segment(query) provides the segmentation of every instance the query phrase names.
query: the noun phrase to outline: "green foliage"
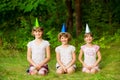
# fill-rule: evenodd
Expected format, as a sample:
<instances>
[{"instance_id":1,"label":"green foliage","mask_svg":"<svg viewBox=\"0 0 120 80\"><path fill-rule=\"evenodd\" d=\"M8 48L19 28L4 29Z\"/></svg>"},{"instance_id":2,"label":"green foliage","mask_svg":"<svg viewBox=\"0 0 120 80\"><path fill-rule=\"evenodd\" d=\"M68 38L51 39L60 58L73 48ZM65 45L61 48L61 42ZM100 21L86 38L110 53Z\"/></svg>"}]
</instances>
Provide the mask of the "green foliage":
<instances>
[{"instance_id":1,"label":"green foliage","mask_svg":"<svg viewBox=\"0 0 120 80\"><path fill-rule=\"evenodd\" d=\"M48 38L52 48L54 49L55 47L61 44L58 40L57 36L58 38L58 32L54 30L56 29L54 28L51 29L51 30L46 33L47 37Z\"/></svg>"},{"instance_id":2,"label":"green foliage","mask_svg":"<svg viewBox=\"0 0 120 80\"><path fill-rule=\"evenodd\" d=\"M10 32L12 33L6 33L6 32L3 34L9 34L7 35L2 37L3 41L3 48L12 49L26 49L27 40L28 41L32 38L27 34L30 34L31 31L28 24L27 24L26 20L21 20L21 25L23 26L19 27L16 27L16 29L12 31Z\"/></svg>"},{"instance_id":3,"label":"green foliage","mask_svg":"<svg viewBox=\"0 0 120 80\"><path fill-rule=\"evenodd\" d=\"M0 39L2 39L3 45L4 48L11 49L9 48L16 49L25 49L28 41L32 40L33 38L31 35L31 30L34 25L35 18L37 17L39 20L40 24L45 30L44 38L48 40L53 48L60 44L58 40L57 39L57 35L60 31L62 24L62 23L67 21L66 18L67 20L68 13L66 7L65 0L56 1L56 0L11 0L1 0L0 3L0 19L1 17L0 24ZM110 46L106 44L109 43L112 41L118 41L119 33L119 24L120 18L118 17L120 14L119 15L120 9L119 11L120 4L119 6L119 1L114 1L110 0L106 1L101 0L101 1L96 0L92 0L86 1L88 0L83 0L81 8L82 8L82 17L83 31L81 32L84 32L85 28L85 24L88 23L90 28L92 32L95 36L95 41L94 43L99 45L103 48L107 48ZM76 30L75 26L75 22L74 21L74 26L73 33L69 32L73 35L73 41L72 39L71 44L76 46L78 49L83 43L84 45L83 36L81 36L85 33L81 33L81 34L78 38L74 37ZM72 4L73 12L75 9L74 5L74 1L72 0L73 3ZM75 18L75 13L73 13L73 22Z\"/></svg>"},{"instance_id":4,"label":"green foliage","mask_svg":"<svg viewBox=\"0 0 120 80\"><path fill-rule=\"evenodd\" d=\"M16 48L21 49L26 49L27 46L26 46L28 42L29 41L33 39L33 38L31 34L31 29L29 28L30 26L27 22L26 20L21 20L21 25L24 27L19 28L16 32L15 38L16 42L14 42L18 44L16 44Z\"/></svg>"},{"instance_id":5,"label":"green foliage","mask_svg":"<svg viewBox=\"0 0 120 80\"><path fill-rule=\"evenodd\" d=\"M118 29L117 32L112 35L109 35L109 32L105 32L101 37L101 39L98 35L97 37L95 36L94 44L96 44L100 45L101 48L110 48L111 47L109 43L114 42L112 41L118 42L120 40L119 35L120 37L120 32L119 31L120 29Z\"/></svg>"}]
</instances>

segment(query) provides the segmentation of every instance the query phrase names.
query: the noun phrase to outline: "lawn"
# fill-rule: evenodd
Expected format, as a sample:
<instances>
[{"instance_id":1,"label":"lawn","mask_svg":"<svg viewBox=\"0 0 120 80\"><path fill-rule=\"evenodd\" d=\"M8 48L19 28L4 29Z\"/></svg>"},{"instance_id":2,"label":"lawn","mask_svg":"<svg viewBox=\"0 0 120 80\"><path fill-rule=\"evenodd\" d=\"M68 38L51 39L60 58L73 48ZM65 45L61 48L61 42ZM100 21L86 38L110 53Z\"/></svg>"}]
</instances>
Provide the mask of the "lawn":
<instances>
[{"instance_id":1,"label":"lawn","mask_svg":"<svg viewBox=\"0 0 120 80\"><path fill-rule=\"evenodd\" d=\"M111 43L111 47L108 49L101 49L102 59L101 63L100 64L100 68L101 68L100 72L99 72L96 74L88 74L81 72L81 65L78 60L78 58L76 62L77 68L75 73L68 75L69 74L57 75L55 72L55 66L56 62L54 49L53 51L52 49L51 57L51 61L49 63L49 67L50 71L48 75L47 76L33 75L32 76L27 74L26 72L26 68L27 70L29 64L28 63L26 59L26 51L9 50L0 49L0 80L120 80L120 42L113 42L115 43ZM78 52L77 55L78 57Z\"/></svg>"}]
</instances>

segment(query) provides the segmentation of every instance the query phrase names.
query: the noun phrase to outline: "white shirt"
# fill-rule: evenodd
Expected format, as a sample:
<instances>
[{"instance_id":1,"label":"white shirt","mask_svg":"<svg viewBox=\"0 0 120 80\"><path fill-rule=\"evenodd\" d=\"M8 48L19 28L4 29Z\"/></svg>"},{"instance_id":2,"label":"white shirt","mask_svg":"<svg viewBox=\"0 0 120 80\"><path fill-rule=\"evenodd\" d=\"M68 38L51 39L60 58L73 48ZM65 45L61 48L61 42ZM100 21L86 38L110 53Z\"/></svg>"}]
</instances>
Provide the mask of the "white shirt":
<instances>
[{"instance_id":1,"label":"white shirt","mask_svg":"<svg viewBox=\"0 0 120 80\"><path fill-rule=\"evenodd\" d=\"M96 61L96 54L99 49L99 46L95 45L91 46L93 47L87 47L86 45L82 45L84 46L81 46L82 51L83 49L84 55L84 60L85 64L89 65L89 66L93 65Z\"/></svg>"},{"instance_id":2,"label":"white shirt","mask_svg":"<svg viewBox=\"0 0 120 80\"><path fill-rule=\"evenodd\" d=\"M32 60L37 64L38 64L44 60L45 58L45 52L46 54L45 50L46 52L46 47L48 47L50 45L48 41L44 40L41 40L43 41L39 44L37 44L36 45L35 40L31 41L27 44L28 49L29 48L31 48L32 54Z\"/></svg>"},{"instance_id":3,"label":"white shirt","mask_svg":"<svg viewBox=\"0 0 120 80\"><path fill-rule=\"evenodd\" d=\"M56 50L55 48L56 53L59 53L60 55L60 59L64 66L67 66L72 60L72 53L74 53L75 49L75 47L71 45L67 45L69 46L65 48L66 47L60 46L56 47ZM57 62L56 67L60 66Z\"/></svg>"}]
</instances>

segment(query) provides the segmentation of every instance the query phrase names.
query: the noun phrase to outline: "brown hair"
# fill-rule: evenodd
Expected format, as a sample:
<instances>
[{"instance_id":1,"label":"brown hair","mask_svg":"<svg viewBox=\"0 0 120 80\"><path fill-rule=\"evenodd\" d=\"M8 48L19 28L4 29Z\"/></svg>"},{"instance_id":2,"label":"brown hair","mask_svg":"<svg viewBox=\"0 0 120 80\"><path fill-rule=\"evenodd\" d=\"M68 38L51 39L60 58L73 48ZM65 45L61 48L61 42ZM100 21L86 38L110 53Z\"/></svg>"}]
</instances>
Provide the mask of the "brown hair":
<instances>
[{"instance_id":1,"label":"brown hair","mask_svg":"<svg viewBox=\"0 0 120 80\"><path fill-rule=\"evenodd\" d=\"M92 38L93 36L93 34L91 33L85 33L84 38L88 37L90 35Z\"/></svg>"},{"instance_id":2,"label":"brown hair","mask_svg":"<svg viewBox=\"0 0 120 80\"><path fill-rule=\"evenodd\" d=\"M36 31L42 31L43 33L44 29L41 27L36 27L38 28L34 27L33 26L32 33L33 37L34 36L33 32Z\"/></svg>"},{"instance_id":3,"label":"brown hair","mask_svg":"<svg viewBox=\"0 0 120 80\"><path fill-rule=\"evenodd\" d=\"M72 37L71 38L71 34L67 32L63 33L62 32L58 34L58 39L60 42L60 39L62 36L68 38L68 43L70 41Z\"/></svg>"}]
</instances>

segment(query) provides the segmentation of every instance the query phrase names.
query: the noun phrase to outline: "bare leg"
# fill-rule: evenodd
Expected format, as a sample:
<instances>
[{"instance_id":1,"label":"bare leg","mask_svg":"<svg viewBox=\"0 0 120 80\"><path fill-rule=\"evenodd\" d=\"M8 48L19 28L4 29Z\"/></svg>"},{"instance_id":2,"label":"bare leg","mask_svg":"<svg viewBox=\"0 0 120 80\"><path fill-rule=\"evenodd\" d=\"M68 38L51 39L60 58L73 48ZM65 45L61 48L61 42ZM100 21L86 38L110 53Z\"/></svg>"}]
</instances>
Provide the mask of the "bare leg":
<instances>
[{"instance_id":1,"label":"bare leg","mask_svg":"<svg viewBox=\"0 0 120 80\"><path fill-rule=\"evenodd\" d=\"M64 72L63 68L61 67L59 67L56 71L57 74L63 74Z\"/></svg>"},{"instance_id":2,"label":"bare leg","mask_svg":"<svg viewBox=\"0 0 120 80\"><path fill-rule=\"evenodd\" d=\"M89 69L84 67L82 71L86 73L90 73L90 70Z\"/></svg>"},{"instance_id":3,"label":"bare leg","mask_svg":"<svg viewBox=\"0 0 120 80\"><path fill-rule=\"evenodd\" d=\"M45 68L43 67L38 71L38 75L39 74L43 76L45 76L48 72L49 71Z\"/></svg>"},{"instance_id":4,"label":"bare leg","mask_svg":"<svg viewBox=\"0 0 120 80\"><path fill-rule=\"evenodd\" d=\"M34 75L37 74L37 70L34 70L30 72L30 75Z\"/></svg>"},{"instance_id":5,"label":"bare leg","mask_svg":"<svg viewBox=\"0 0 120 80\"><path fill-rule=\"evenodd\" d=\"M84 72L89 73L90 73L90 70L88 69Z\"/></svg>"},{"instance_id":6,"label":"bare leg","mask_svg":"<svg viewBox=\"0 0 120 80\"><path fill-rule=\"evenodd\" d=\"M75 72L75 69L72 65L71 67L67 69L67 73L69 74L73 74L71 73Z\"/></svg>"},{"instance_id":7,"label":"bare leg","mask_svg":"<svg viewBox=\"0 0 120 80\"><path fill-rule=\"evenodd\" d=\"M36 71L35 67L31 66L33 67L30 67L30 73L29 71L30 75L33 75L37 74L37 69Z\"/></svg>"},{"instance_id":8,"label":"bare leg","mask_svg":"<svg viewBox=\"0 0 120 80\"><path fill-rule=\"evenodd\" d=\"M91 73L94 74L98 71L97 70L93 68L92 70L91 68Z\"/></svg>"}]
</instances>

